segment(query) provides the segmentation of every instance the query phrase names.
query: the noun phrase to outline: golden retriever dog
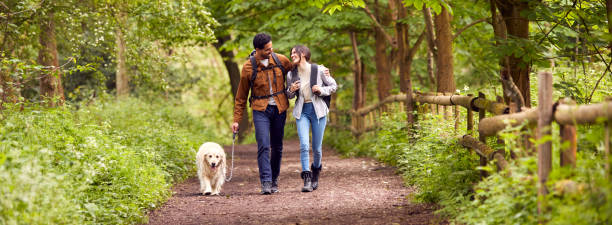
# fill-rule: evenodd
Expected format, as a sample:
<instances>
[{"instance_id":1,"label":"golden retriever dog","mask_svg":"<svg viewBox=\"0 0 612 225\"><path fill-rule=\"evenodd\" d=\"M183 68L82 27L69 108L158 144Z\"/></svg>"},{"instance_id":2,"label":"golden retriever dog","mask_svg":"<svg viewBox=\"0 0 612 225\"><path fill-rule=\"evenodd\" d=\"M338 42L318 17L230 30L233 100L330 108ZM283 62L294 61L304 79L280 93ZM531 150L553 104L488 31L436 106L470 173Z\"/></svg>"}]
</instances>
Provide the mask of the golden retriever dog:
<instances>
[{"instance_id":1,"label":"golden retriever dog","mask_svg":"<svg viewBox=\"0 0 612 225\"><path fill-rule=\"evenodd\" d=\"M200 190L203 195L219 195L221 188L225 181L226 165L226 156L223 148L219 144L211 142L207 142L201 145L196 156L196 161L198 177L200 181Z\"/></svg>"}]
</instances>

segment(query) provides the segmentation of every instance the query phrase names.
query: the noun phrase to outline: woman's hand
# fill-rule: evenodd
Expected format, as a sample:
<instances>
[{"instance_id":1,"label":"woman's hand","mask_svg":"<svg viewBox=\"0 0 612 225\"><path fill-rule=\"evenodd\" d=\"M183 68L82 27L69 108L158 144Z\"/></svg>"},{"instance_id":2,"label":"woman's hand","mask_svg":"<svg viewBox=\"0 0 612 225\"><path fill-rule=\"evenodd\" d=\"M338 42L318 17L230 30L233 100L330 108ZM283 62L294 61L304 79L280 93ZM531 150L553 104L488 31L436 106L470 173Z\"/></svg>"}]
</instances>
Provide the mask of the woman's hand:
<instances>
[{"instance_id":1,"label":"woman's hand","mask_svg":"<svg viewBox=\"0 0 612 225\"><path fill-rule=\"evenodd\" d=\"M321 91L320 93L320 87L317 85L313 85L312 88L312 92L317 95L320 95Z\"/></svg>"},{"instance_id":2,"label":"woman's hand","mask_svg":"<svg viewBox=\"0 0 612 225\"><path fill-rule=\"evenodd\" d=\"M298 90L300 86L300 81L298 81L300 80L296 81L291 85L290 90L292 92L294 92Z\"/></svg>"}]
</instances>

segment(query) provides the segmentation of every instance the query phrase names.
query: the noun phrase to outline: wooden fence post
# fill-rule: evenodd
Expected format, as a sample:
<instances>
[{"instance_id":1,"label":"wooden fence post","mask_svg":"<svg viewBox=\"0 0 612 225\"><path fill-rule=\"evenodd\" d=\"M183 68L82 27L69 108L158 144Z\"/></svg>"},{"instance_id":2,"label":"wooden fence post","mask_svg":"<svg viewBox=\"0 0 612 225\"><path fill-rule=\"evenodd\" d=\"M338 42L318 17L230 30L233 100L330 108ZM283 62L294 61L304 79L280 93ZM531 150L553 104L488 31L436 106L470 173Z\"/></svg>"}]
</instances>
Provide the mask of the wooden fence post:
<instances>
[{"instance_id":1,"label":"wooden fence post","mask_svg":"<svg viewBox=\"0 0 612 225\"><path fill-rule=\"evenodd\" d=\"M433 114L437 114L437 108L435 104L428 103L428 104L430 108L430 113Z\"/></svg>"},{"instance_id":2,"label":"wooden fence post","mask_svg":"<svg viewBox=\"0 0 612 225\"><path fill-rule=\"evenodd\" d=\"M473 135L473 116L472 105L470 104L468 108L467 106L467 132L469 135ZM468 94L471 100L474 94Z\"/></svg>"},{"instance_id":3,"label":"wooden fence post","mask_svg":"<svg viewBox=\"0 0 612 225\"><path fill-rule=\"evenodd\" d=\"M552 109L553 105L552 98L552 74L548 72L540 72L538 75L539 89L538 98L538 131L537 140L541 140L547 136L551 136L551 125L553 117L553 113ZM545 141L547 142L540 143L538 147L538 173L539 185L538 194L539 198L538 205L538 211L541 215L545 209L544 198L543 198L548 192L546 185L547 180L552 167L552 158L551 149L552 145L551 141Z\"/></svg>"},{"instance_id":4,"label":"wooden fence post","mask_svg":"<svg viewBox=\"0 0 612 225\"><path fill-rule=\"evenodd\" d=\"M460 113L458 105L455 102L452 107L453 107L453 115L455 123L454 130L454 131L456 135L458 128L459 130L459 119ZM451 99L452 101L452 96L455 94L451 94Z\"/></svg>"},{"instance_id":5,"label":"wooden fence post","mask_svg":"<svg viewBox=\"0 0 612 225\"><path fill-rule=\"evenodd\" d=\"M444 106L440 105L441 104L436 104L437 106L437 115L444 115L445 111ZM443 93L437 93L436 96L443 96Z\"/></svg>"},{"instance_id":6,"label":"wooden fence post","mask_svg":"<svg viewBox=\"0 0 612 225\"><path fill-rule=\"evenodd\" d=\"M444 116L446 120L450 120L451 118L451 114L452 106L443 106L444 110ZM447 96L452 95L452 93L443 93L443 96Z\"/></svg>"},{"instance_id":7,"label":"wooden fence post","mask_svg":"<svg viewBox=\"0 0 612 225\"><path fill-rule=\"evenodd\" d=\"M486 109L480 108L479 111L478 117L479 123L479 127L480 125L480 121L486 117ZM480 166L486 166L487 162L487 159L484 157L480 156ZM486 144L486 136L480 133L479 134L479 141L480 141ZM479 98L486 99L485 93L479 92L478 95ZM481 177L485 177L488 176L487 172L483 170L481 172Z\"/></svg>"},{"instance_id":8,"label":"wooden fence post","mask_svg":"<svg viewBox=\"0 0 612 225\"><path fill-rule=\"evenodd\" d=\"M577 145L576 126L570 125L559 124L560 126L560 131L562 143L568 142L569 146L566 148L562 148L560 154L560 166L567 166L576 167L576 155ZM560 100L561 104L571 105L575 105L575 102L569 98L567 98Z\"/></svg>"}]
</instances>

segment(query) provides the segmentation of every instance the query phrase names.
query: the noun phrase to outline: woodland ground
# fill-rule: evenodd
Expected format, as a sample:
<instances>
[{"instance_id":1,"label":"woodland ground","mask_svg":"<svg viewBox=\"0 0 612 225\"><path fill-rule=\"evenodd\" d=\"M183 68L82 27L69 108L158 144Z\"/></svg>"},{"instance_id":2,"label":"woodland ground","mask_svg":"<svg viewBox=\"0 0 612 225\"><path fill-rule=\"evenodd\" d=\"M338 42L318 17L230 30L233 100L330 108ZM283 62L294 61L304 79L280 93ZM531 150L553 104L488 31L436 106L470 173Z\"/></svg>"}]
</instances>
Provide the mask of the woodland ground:
<instances>
[{"instance_id":1,"label":"woodland ground","mask_svg":"<svg viewBox=\"0 0 612 225\"><path fill-rule=\"evenodd\" d=\"M224 185L220 196L204 196L199 193L199 184L197 177L193 177L180 184L175 185L173 189L174 194L163 206L149 213L149 224L431 224L446 223L433 214L436 206L414 203L409 199L415 190L404 185L401 177L397 175L394 168L386 166L368 158L341 158L333 149L323 148L323 169L321 173L319 190L309 193L300 192L303 183L299 175L301 171L299 159L299 141L295 140L284 141L284 146L279 185L281 192L270 195L261 195L256 158L256 144L240 145L235 146L235 164L232 180ZM230 166L231 146L224 146L228 156L228 170Z\"/></svg>"}]
</instances>

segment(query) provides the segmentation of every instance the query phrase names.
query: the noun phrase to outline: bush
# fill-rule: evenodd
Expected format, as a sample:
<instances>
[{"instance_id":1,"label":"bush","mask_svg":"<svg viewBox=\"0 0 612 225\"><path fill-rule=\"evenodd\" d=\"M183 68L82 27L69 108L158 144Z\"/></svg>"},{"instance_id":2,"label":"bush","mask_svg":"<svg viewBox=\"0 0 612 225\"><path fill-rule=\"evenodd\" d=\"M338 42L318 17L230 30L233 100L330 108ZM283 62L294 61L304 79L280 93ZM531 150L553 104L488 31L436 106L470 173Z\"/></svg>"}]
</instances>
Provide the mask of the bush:
<instances>
[{"instance_id":1,"label":"bush","mask_svg":"<svg viewBox=\"0 0 612 225\"><path fill-rule=\"evenodd\" d=\"M468 194L471 190L471 185L478 180L477 158L474 154L457 145L457 141L454 137L454 128L452 122L444 120L441 116L431 115L423 115L409 134L405 121L405 113L400 113L383 117L381 130L378 134L377 143L375 147L377 158L389 164L398 166L407 184L412 185L418 188L418 192L415 196L417 200L428 202L448 201Z\"/></svg>"},{"instance_id":2,"label":"bush","mask_svg":"<svg viewBox=\"0 0 612 225\"><path fill-rule=\"evenodd\" d=\"M196 148L207 139L219 140L212 131L206 132L201 121L192 117L180 107L172 104L147 103L134 99L122 101L104 101L72 111L69 107L50 109L27 107L21 112L11 109L5 110L0 126L0 184L0 224L42 224L141 223L145 221L144 213L149 209L154 208L170 196L170 185L187 177L195 172L194 159Z\"/></svg>"},{"instance_id":3,"label":"bush","mask_svg":"<svg viewBox=\"0 0 612 225\"><path fill-rule=\"evenodd\" d=\"M537 224L544 220L549 224L612 224L612 187L604 171L602 126L579 126L579 149L575 168L559 168L559 150L565 145L559 142L558 127L553 127L553 136L545 138L553 142L553 169L546 184L549 193L545 198L540 200L544 210L538 214L538 198L537 155L526 155L510 162L511 175L505 172L493 174L477 184L474 196L468 196L460 203L451 207L457 222L465 224ZM506 142L506 147L516 151L523 151L516 144L517 136L508 130L501 133Z\"/></svg>"}]
</instances>

